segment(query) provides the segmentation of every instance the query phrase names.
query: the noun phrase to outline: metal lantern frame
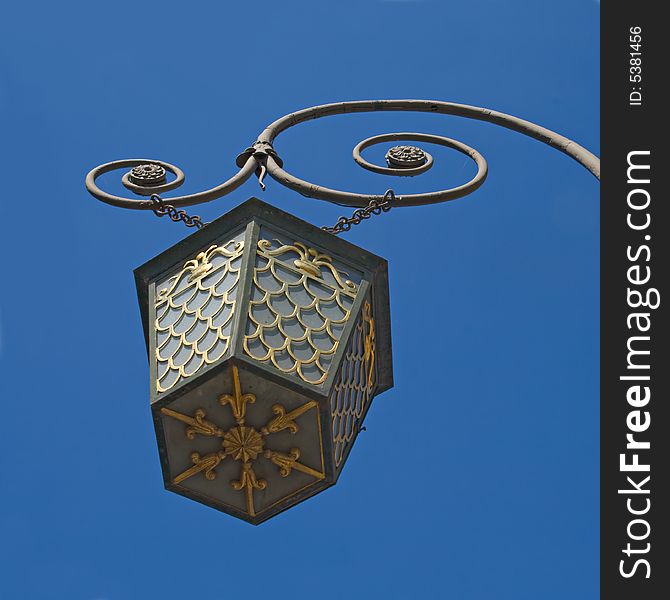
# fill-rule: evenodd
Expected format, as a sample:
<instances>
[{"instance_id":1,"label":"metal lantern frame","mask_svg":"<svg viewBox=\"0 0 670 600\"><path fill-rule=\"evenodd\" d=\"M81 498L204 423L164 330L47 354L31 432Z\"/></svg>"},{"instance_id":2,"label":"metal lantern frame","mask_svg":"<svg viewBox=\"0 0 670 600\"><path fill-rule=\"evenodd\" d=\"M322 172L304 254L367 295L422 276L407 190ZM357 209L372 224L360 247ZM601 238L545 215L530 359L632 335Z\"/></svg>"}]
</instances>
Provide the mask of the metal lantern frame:
<instances>
[{"instance_id":1,"label":"metal lantern frame","mask_svg":"<svg viewBox=\"0 0 670 600\"><path fill-rule=\"evenodd\" d=\"M340 474L374 396L393 386L387 261L253 197L135 270L135 277L150 366L151 406L161 459L165 488L256 524L335 484ZM349 308L336 341L328 339L334 350L327 352L329 369L318 379L300 376L294 371L285 370L248 350L248 325L256 326L252 319L254 307L265 304L253 301L258 282L257 261L276 255L272 269L292 269L297 278L328 290L320 272L321 265L336 273L360 274L356 284L350 281ZM230 254L239 264L233 287L237 288L230 313L229 338L222 353L161 387L158 371L160 354L158 350L159 320L156 307L173 302L166 290L180 287L180 279L191 275L183 293L198 301L198 284L209 276L207 254L234 242ZM206 486L191 486L191 478L203 472L215 480L219 463L228 456L243 463L236 467L253 469L257 456L244 455L244 444L237 444L233 436L250 438L253 455L261 447L267 460L260 468L273 475L275 466L285 478L294 468L313 477L295 490L260 507L255 499L265 488L247 490L247 505L240 507L229 501L233 491L223 486L224 496L209 494ZM305 428L312 438L302 437L303 443L312 444L318 436L321 455L320 466L297 462L301 451L291 434L283 434L284 449L272 445L266 423L278 423L274 414L292 414L285 401L295 402L295 428ZM223 439L224 451L215 439L209 454L199 453L191 465L174 466L188 451L176 456L170 447L185 441L184 428L190 439L198 435ZM370 373L368 386L350 385L350 361L352 339L365 318L366 361L356 363L358 380L363 369ZM238 422L219 427L223 410L213 401L224 396ZM267 234L291 240L275 252L267 249ZM292 255L304 249L306 261L296 260L297 266L280 262L284 254ZM179 319L189 318L180 335L199 326L197 319L181 311ZM315 422L300 420L302 407L310 406L317 413ZM255 391L250 410L244 404L251 385ZM261 421L250 425L247 412L261 415ZM185 398L191 410L175 410ZM195 337L202 338L212 332L205 326ZM171 431L173 420L179 421L180 430ZM274 487L289 485L274 477ZM288 346L296 341L287 337L281 341ZM205 307L212 298L208 297L199 304ZM180 341L171 352L182 351ZM215 327L215 342L222 328ZM243 475L229 481L246 481ZM174 282L161 291L165 281ZM286 400L276 405L278 395ZM340 386L349 387L340 395ZM281 428L275 427L280 440Z\"/></svg>"}]
</instances>

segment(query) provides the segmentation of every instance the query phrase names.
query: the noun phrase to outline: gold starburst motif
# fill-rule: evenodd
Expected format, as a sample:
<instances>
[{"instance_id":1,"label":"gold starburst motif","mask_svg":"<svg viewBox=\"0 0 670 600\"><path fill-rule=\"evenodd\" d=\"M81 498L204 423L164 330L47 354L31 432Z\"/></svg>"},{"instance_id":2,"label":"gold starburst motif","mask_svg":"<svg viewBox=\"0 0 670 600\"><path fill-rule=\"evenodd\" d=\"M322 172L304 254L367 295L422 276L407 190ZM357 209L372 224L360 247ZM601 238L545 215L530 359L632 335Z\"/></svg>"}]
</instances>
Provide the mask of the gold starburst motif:
<instances>
[{"instance_id":1,"label":"gold starburst motif","mask_svg":"<svg viewBox=\"0 0 670 600\"><path fill-rule=\"evenodd\" d=\"M245 463L256 459L263 449L263 437L254 429L247 426L239 426L231 429L223 435L223 444L226 454L237 460L241 460Z\"/></svg>"},{"instance_id":2,"label":"gold starburst motif","mask_svg":"<svg viewBox=\"0 0 670 600\"><path fill-rule=\"evenodd\" d=\"M165 407L161 408L161 413L187 425L185 432L187 439L193 439L197 435L221 438L221 449L203 456L196 452L190 454L193 466L172 478L172 484L179 484L189 478L202 473L207 480L213 481L217 475L215 469L226 458L241 462L240 479L229 482L232 488L245 494L247 512L251 516L257 515L254 503L254 490L264 490L269 486L267 481L256 476L253 466L260 457L278 467L280 477L288 477L295 470L321 480L325 478L325 474L299 462L300 449L293 447L287 455L266 447L267 440L272 434L287 430L292 434L298 433L300 427L295 420L311 409L319 410L317 402L311 400L289 412L282 404L276 403L272 405L273 417L261 428L257 429L245 423L247 404L255 403L256 397L252 394L244 394L241 388L238 368L232 365L231 370L233 385L232 394L222 394L217 401L222 407L229 406L237 424L226 430L206 418L206 412L199 407L192 416L181 413Z\"/></svg>"}]
</instances>

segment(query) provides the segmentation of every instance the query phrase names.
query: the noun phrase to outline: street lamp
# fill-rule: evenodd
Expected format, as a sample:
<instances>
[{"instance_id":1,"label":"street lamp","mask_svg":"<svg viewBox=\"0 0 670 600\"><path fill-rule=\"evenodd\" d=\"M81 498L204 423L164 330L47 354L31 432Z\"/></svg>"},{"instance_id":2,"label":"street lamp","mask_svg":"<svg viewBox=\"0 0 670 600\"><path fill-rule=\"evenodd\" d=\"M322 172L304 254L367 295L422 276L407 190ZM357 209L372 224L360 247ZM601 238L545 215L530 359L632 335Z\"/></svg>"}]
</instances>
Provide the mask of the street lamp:
<instances>
[{"instance_id":1,"label":"street lamp","mask_svg":"<svg viewBox=\"0 0 670 600\"><path fill-rule=\"evenodd\" d=\"M333 235L392 208L441 202L465 196L480 187L487 177L487 162L479 152L459 141L441 136L406 132L380 135L362 141L353 149L354 160L368 170L392 176L416 176L432 168L433 157L419 146L398 143L386 151L386 167L367 162L360 153L371 145L393 142L431 143L452 148L470 157L478 167L474 178L460 186L436 192L397 196L390 189L384 195L368 195L325 188L299 179L287 172L272 143L287 128L311 119L352 112L397 111L436 112L487 121L526 134L564 152L599 177L599 159L576 143L544 128L496 111L451 103L417 100L347 102L313 107L280 118L265 129L254 144L237 156L238 173L211 190L167 199L159 195L183 184L184 172L167 162L143 159L120 160L94 168L86 177L86 187L95 198L118 207L151 210L199 230L134 271L150 363L151 403L166 488L243 519L257 524L336 483L374 396L393 386L387 270L386 261ZM213 200L236 189L255 173L263 190L265 175L304 195L358 208L351 217L341 217L333 227L318 227L252 198L208 225L178 208ZM121 177L126 188L150 200L124 198L106 193L95 184L99 175L119 168L131 169Z\"/></svg>"}]
</instances>

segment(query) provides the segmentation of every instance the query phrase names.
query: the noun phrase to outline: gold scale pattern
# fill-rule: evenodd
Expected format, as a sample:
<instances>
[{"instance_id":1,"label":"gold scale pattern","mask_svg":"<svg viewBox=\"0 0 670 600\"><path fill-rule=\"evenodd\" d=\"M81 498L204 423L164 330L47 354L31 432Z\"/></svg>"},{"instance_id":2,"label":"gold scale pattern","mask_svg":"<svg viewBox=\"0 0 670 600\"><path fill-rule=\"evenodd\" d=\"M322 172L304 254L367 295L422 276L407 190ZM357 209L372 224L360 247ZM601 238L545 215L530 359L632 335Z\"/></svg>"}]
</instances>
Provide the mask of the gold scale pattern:
<instances>
[{"instance_id":1,"label":"gold scale pattern","mask_svg":"<svg viewBox=\"0 0 670 600\"><path fill-rule=\"evenodd\" d=\"M206 251L199 253L196 258L187 262L179 273L167 280L156 296L156 334L157 392L165 392L182 380L193 375L204 365L214 363L226 353L230 342L232 323L244 241L231 240L222 245L213 245Z\"/></svg>"},{"instance_id":2,"label":"gold scale pattern","mask_svg":"<svg viewBox=\"0 0 670 600\"><path fill-rule=\"evenodd\" d=\"M375 328L371 305L366 300L361 316L355 327L344 359L330 398L333 434L333 442L335 463L338 468L344 459L345 453L360 427L366 409L372 398L376 382L375 351Z\"/></svg>"},{"instance_id":3,"label":"gold scale pattern","mask_svg":"<svg viewBox=\"0 0 670 600\"><path fill-rule=\"evenodd\" d=\"M334 266L331 257L297 242L287 246L261 238L258 244L244 346L245 353L262 362L269 362L282 372L292 374L309 383L319 384L325 381L359 287L348 279L348 275Z\"/></svg>"}]
</instances>

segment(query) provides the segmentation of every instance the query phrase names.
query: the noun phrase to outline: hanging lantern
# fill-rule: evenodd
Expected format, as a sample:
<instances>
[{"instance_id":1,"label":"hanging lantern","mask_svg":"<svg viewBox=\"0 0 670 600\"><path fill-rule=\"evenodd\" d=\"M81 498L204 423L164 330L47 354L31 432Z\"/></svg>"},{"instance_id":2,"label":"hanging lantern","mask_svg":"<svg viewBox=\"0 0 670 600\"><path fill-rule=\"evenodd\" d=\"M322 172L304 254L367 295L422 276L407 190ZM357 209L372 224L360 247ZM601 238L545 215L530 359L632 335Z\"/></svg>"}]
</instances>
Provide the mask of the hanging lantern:
<instances>
[{"instance_id":1,"label":"hanging lantern","mask_svg":"<svg viewBox=\"0 0 670 600\"><path fill-rule=\"evenodd\" d=\"M258 200L249 200L137 269L135 274L150 363L151 404L166 489L257 524L334 484L338 478L374 396L392 387L390 325L386 261L348 242Z\"/></svg>"},{"instance_id":2,"label":"hanging lantern","mask_svg":"<svg viewBox=\"0 0 670 600\"><path fill-rule=\"evenodd\" d=\"M336 483L374 396L393 386L386 261L334 236L394 207L418 206L462 198L480 188L488 176L487 160L474 148L445 136L407 132L375 135L359 142L352 151L354 162L370 172L397 177L418 176L433 167L433 156L418 146L402 144L388 148L385 166L366 161L363 151L377 144L400 141L426 143L453 149L472 159L477 170L469 181L448 189L398 196L389 188L384 196L333 189L300 179L287 171L274 146L277 136L291 127L320 118L351 113L406 111L446 114L492 123L530 136L564 152L599 178L600 160L577 143L534 123L485 108L432 100L397 100L341 102L306 108L275 120L235 159L239 169L232 177L208 190L166 198L159 196L184 184L184 171L169 163L151 159L123 159L96 166L86 177L86 188L96 199L116 207L147 210L201 230L135 270L150 365L151 403L166 488L256 524ZM199 217L177 209L221 198L237 189L255 174L263 190L265 176L305 196L356 208L351 217L340 217L333 226L320 229L253 198L205 227ZM95 181L104 174L128 167L120 182L143 200L122 197L102 190Z\"/></svg>"}]
</instances>

